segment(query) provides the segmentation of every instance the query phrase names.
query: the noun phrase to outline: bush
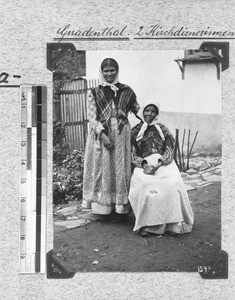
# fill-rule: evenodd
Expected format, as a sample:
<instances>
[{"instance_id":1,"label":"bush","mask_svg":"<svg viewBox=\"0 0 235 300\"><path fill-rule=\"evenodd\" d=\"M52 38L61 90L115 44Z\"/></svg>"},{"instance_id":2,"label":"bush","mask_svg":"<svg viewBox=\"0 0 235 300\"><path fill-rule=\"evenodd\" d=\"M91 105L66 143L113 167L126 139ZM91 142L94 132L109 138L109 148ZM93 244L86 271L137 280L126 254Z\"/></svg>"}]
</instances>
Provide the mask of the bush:
<instances>
[{"instance_id":1,"label":"bush","mask_svg":"<svg viewBox=\"0 0 235 300\"><path fill-rule=\"evenodd\" d=\"M61 165L62 161L65 159L69 152L69 144L64 142L65 134L65 124L62 122L54 122L53 127L53 162L57 164L57 165Z\"/></svg>"},{"instance_id":2,"label":"bush","mask_svg":"<svg viewBox=\"0 0 235 300\"><path fill-rule=\"evenodd\" d=\"M61 165L54 163L53 168L53 202L55 205L67 203L68 201L77 200L81 200L82 198L83 179L84 159L84 154L82 151L74 150L71 154L66 156Z\"/></svg>"}]
</instances>

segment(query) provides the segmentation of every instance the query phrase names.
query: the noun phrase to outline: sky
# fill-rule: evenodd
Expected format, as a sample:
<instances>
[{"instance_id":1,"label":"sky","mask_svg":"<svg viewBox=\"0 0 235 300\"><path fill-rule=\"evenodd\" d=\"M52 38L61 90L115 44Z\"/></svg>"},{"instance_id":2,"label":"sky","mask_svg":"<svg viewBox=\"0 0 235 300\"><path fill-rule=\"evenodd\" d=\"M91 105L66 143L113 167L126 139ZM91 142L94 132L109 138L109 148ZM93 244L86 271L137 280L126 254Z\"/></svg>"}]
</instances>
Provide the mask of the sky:
<instances>
[{"instance_id":1,"label":"sky","mask_svg":"<svg viewBox=\"0 0 235 300\"><path fill-rule=\"evenodd\" d=\"M221 81L217 79L217 72L214 64L194 65L186 66L185 77L183 81L181 71L174 59L184 58L184 50L93 50L86 52L87 79L93 79L98 78L99 68L103 59L109 57L113 58L119 63L119 81L130 86L135 92L140 105L147 100L152 100L160 105L160 111L217 114L221 114Z\"/></svg>"}]
</instances>

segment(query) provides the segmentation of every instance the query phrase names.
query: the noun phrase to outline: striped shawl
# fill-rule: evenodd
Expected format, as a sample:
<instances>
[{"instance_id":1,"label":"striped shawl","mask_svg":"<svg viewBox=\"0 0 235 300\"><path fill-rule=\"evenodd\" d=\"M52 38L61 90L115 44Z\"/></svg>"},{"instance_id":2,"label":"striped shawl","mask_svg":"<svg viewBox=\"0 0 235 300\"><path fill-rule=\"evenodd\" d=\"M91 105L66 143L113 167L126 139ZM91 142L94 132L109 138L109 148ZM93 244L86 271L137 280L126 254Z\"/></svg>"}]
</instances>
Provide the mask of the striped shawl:
<instances>
[{"instance_id":1,"label":"striped shawl","mask_svg":"<svg viewBox=\"0 0 235 300\"><path fill-rule=\"evenodd\" d=\"M119 133L121 132L124 125L128 122L127 116L130 109L134 113L138 113L135 111L137 102L136 101L136 96L132 89L129 86L119 83L117 85L119 89L115 98L114 93L109 87L98 86L97 88L92 88L91 90L95 100L97 109L97 114L96 118L104 127L107 132L109 132L110 126L110 120L112 112L112 101L113 99L117 112L117 117ZM108 88L108 93L106 92Z\"/></svg>"}]
</instances>

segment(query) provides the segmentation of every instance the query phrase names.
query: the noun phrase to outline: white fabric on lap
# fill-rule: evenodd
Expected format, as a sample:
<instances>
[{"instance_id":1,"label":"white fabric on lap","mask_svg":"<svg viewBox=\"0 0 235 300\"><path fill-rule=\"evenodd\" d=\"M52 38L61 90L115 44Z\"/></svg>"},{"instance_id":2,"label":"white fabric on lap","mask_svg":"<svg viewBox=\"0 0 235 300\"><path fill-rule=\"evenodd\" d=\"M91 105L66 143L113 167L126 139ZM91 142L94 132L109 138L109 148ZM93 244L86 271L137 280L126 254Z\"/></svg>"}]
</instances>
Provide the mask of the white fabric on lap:
<instances>
[{"instance_id":1,"label":"white fabric on lap","mask_svg":"<svg viewBox=\"0 0 235 300\"><path fill-rule=\"evenodd\" d=\"M162 166L156 171L154 175L147 175L143 173L143 169L135 168L131 180L131 185L129 195L129 200L136 218L135 225L133 231L138 230L143 227L149 226L164 225L175 223L182 223L181 229L177 225L177 233L185 233L191 231L194 218L193 213L184 184L179 171L174 161L173 161L168 165ZM153 154L146 158L145 158L150 165L156 165L161 156L158 154ZM169 230L170 226L165 226L165 230Z\"/></svg>"}]
</instances>

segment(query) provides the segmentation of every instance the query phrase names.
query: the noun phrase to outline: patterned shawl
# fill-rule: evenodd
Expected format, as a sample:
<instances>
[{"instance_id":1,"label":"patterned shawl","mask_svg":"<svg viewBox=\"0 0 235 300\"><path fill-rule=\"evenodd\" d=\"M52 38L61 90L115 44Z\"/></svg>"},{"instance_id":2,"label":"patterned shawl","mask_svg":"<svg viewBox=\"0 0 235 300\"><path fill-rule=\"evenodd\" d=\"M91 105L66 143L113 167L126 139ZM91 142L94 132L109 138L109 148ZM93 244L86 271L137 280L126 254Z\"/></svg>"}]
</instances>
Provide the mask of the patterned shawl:
<instances>
[{"instance_id":1,"label":"patterned shawl","mask_svg":"<svg viewBox=\"0 0 235 300\"><path fill-rule=\"evenodd\" d=\"M105 94L105 88L107 87L99 86L96 88L92 88L91 90L94 96L97 108L97 120L101 122L105 129L109 132L110 128L110 120L112 112L112 102L114 102L116 107L117 113L117 118L119 133L121 133L123 127L128 121L127 115L132 105L136 98L135 94L129 86L119 83L116 85L118 89L117 96L110 97ZM109 95L113 95L110 92Z\"/></svg>"},{"instance_id":2,"label":"patterned shawl","mask_svg":"<svg viewBox=\"0 0 235 300\"><path fill-rule=\"evenodd\" d=\"M138 124L132 129L132 143L135 147L138 155L144 158L154 153L158 153L163 155L166 148L168 145L170 148L174 147L174 139L169 130L162 124L158 122L158 115L151 124L147 124L146 122L142 121ZM155 105L159 109L159 105L151 101L149 101L142 106L141 115L143 118L143 112L146 107L151 104Z\"/></svg>"},{"instance_id":3,"label":"patterned shawl","mask_svg":"<svg viewBox=\"0 0 235 300\"><path fill-rule=\"evenodd\" d=\"M165 139L163 140L155 126L149 126L145 131L143 138L140 140L136 141L136 138L143 124L143 122L141 122L135 126L132 130L132 143L135 147L137 151L137 155L143 158L144 158L154 153L158 153L163 156L166 146L170 146L171 148L174 143L174 139L169 130L164 125L159 123L161 130L164 135Z\"/></svg>"}]
</instances>

